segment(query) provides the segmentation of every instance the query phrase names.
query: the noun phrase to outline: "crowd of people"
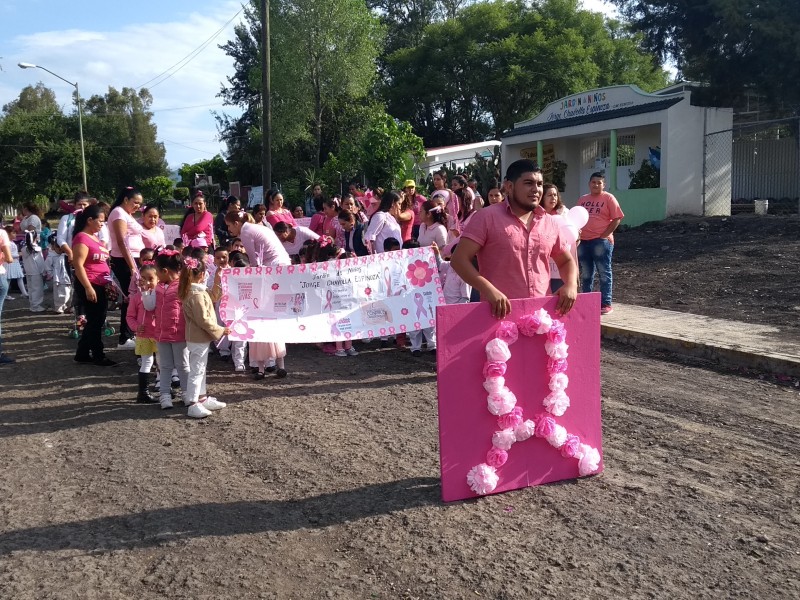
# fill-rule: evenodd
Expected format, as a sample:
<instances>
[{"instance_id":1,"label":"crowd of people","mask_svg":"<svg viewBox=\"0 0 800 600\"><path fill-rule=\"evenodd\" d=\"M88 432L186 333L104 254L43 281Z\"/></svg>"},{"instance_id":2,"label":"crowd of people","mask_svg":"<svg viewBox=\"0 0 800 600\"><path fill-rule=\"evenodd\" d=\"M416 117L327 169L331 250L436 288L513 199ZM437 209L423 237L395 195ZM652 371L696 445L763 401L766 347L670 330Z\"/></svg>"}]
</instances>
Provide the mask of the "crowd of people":
<instances>
[{"instance_id":1,"label":"crowd of people","mask_svg":"<svg viewBox=\"0 0 800 600\"><path fill-rule=\"evenodd\" d=\"M84 191L65 204L56 230L51 232L36 205L24 204L14 222L0 229L0 316L12 280L29 299L31 312L45 311L45 283L51 286L55 313L73 314L80 331L74 362L108 367L118 364L107 355L102 333L108 330L108 307L119 307L120 320L117 348L133 350L138 357L137 402L156 404L170 410L178 393L192 418L204 418L226 405L207 393L206 366L211 351L232 364L235 373L250 372L255 379L287 376L285 343L243 342L228 338L229 331L220 318L221 271L228 267L267 266L329 261L408 248L431 247L438 265L445 301L449 304L485 300L499 319L510 312L510 299L556 294L560 313L567 313L575 300L579 281L583 292L591 291L596 270L599 275L603 315L611 312L613 233L623 216L616 199L605 191L603 175L595 172L590 179L590 193L577 200L590 214L576 251L553 216L567 211L555 185L543 183L541 170L531 161L519 160L509 166L503 183L491 186L484 201L475 182L458 174L448 182L444 172L434 173L431 194L423 195L413 180L406 180L401 190L362 190L354 183L345 194L327 197L317 185L305 205L289 210L279 189L267 191L263 202L246 212L236 197L227 197L215 218L208 210L202 191L196 192L180 224L181 237L167 244L158 206L146 204L140 192L132 187L123 188L112 205L91 199ZM409 347L413 355L436 350L435 326L381 340L381 346ZM322 350L338 357L358 356L350 340L321 344ZM5 351L0 327L0 365L15 362ZM151 373L156 373L157 395L150 394Z\"/></svg>"}]
</instances>

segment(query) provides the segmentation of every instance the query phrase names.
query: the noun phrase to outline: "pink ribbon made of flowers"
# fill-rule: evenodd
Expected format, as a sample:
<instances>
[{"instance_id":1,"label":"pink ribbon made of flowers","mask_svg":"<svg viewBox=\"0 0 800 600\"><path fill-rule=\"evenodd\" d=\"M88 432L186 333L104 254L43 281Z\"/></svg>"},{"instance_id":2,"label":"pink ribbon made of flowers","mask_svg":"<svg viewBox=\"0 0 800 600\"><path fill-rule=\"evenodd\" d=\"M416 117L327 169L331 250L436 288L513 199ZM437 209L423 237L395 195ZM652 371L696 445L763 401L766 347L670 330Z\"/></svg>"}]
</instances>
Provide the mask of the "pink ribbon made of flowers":
<instances>
[{"instance_id":1,"label":"pink ribbon made of flowers","mask_svg":"<svg viewBox=\"0 0 800 600\"><path fill-rule=\"evenodd\" d=\"M487 362L484 367L484 387L488 394L488 412L497 416L500 429L492 435L492 448L487 452L486 461L473 467L467 474L467 483L475 494L484 495L493 492L499 481L497 470L508 461L508 451L514 443L524 441L534 436L544 438L566 458L576 458L579 462L579 475L584 476L595 472L599 469L600 455L597 449L582 443L577 435L572 435L551 416L537 415L534 420L523 420L523 410L516 405L516 397L505 385L506 364L512 355L508 346L517 341L519 332L528 337L544 333L549 337L544 347L548 356L547 370L550 377L549 387L552 392L542 401L546 411L555 416L562 416L571 403L565 392L568 384L567 369L568 347L566 343L566 329L561 321L553 320L544 308L523 317L517 322L503 321L498 328L496 336L486 344Z\"/></svg>"}]
</instances>

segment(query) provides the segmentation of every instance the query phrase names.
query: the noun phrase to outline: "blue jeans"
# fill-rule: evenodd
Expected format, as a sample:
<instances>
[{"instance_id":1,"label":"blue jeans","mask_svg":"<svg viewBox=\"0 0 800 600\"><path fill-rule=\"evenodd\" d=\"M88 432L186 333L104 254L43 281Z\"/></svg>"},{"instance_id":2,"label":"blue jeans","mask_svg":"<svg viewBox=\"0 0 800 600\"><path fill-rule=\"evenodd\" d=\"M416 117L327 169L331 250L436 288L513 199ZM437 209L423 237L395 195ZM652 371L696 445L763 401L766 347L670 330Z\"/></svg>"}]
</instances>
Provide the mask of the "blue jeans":
<instances>
[{"instance_id":1,"label":"blue jeans","mask_svg":"<svg viewBox=\"0 0 800 600\"><path fill-rule=\"evenodd\" d=\"M580 268L581 292L586 293L592 292L595 270L598 274L601 296L601 306L612 306L612 286L613 282L612 267L613 244L607 239L600 238L591 240L581 241L578 247L578 257Z\"/></svg>"},{"instance_id":2,"label":"blue jeans","mask_svg":"<svg viewBox=\"0 0 800 600\"><path fill-rule=\"evenodd\" d=\"M5 274L0 274L0 321L2 318L2 311L5 300L8 292L9 286L8 280ZM2 333L1 322L0 325L0 352L2 349Z\"/></svg>"}]
</instances>

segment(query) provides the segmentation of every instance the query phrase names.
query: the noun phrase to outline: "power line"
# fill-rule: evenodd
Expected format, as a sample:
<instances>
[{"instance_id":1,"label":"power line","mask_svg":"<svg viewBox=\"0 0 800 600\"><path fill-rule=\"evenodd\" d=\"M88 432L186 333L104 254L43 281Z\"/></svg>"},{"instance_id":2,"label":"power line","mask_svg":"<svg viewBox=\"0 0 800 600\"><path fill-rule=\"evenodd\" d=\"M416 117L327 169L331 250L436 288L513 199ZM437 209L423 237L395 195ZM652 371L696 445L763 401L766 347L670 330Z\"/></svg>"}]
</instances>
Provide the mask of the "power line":
<instances>
[{"instance_id":1,"label":"power line","mask_svg":"<svg viewBox=\"0 0 800 600\"><path fill-rule=\"evenodd\" d=\"M142 84L136 87L136 89L141 89L151 82L160 80L151 85L149 89L156 87L170 78L186 66L195 58L215 39L221 34L230 23L244 11L244 6L238 12L210 37L194 50L179 61L161 73Z\"/></svg>"},{"instance_id":2,"label":"power line","mask_svg":"<svg viewBox=\"0 0 800 600\"><path fill-rule=\"evenodd\" d=\"M224 106L225 102L219 102L201 105L197 105L178 107L174 107L136 112L132 114L141 114L146 115L150 113L155 113L203 108L215 106ZM32 112L24 111L13 114L14 117L27 117L56 118L68 118L72 115L61 113ZM116 117L128 117L132 113L88 113L84 112L84 118L93 117L111 118Z\"/></svg>"}]
</instances>

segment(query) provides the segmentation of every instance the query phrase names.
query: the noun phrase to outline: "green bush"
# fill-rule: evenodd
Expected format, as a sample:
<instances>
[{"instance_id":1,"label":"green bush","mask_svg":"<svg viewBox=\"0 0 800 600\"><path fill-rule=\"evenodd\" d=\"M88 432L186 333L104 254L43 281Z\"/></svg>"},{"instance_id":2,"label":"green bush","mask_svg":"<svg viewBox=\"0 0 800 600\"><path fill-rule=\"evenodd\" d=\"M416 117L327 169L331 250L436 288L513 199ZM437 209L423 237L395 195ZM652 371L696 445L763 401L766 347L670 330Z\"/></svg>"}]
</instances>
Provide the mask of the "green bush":
<instances>
[{"instance_id":1,"label":"green bush","mask_svg":"<svg viewBox=\"0 0 800 600\"><path fill-rule=\"evenodd\" d=\"M188 187L174 187L172 197L176 200L185 203L189 198L190 191Z\"/></svg>"}]
</instances>

